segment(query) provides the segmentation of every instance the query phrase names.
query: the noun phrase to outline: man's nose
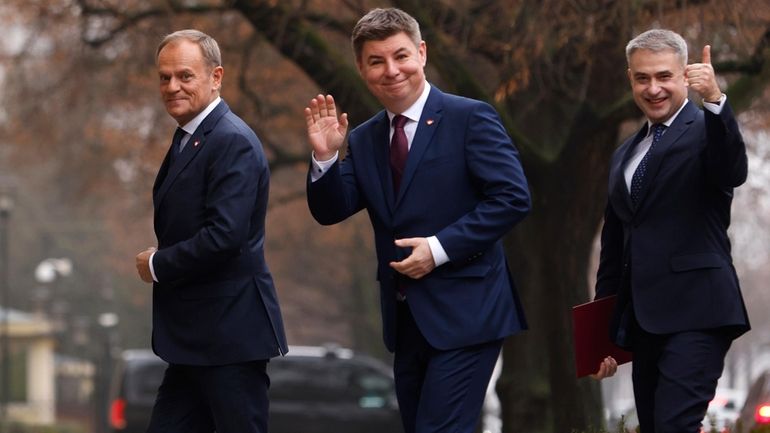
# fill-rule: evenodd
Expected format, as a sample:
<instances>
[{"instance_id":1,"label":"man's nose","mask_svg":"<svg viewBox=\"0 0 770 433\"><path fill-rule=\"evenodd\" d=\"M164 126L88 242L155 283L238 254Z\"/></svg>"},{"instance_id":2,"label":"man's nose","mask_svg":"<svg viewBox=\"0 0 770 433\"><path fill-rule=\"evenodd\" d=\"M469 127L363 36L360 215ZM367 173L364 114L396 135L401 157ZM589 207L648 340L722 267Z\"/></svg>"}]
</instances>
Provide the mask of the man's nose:
<instances>
[{"instance_id":1,"label":"man's nose","mask_svg":"<svg viewBox=\"0 0 770 433\"><path fill-rule=\"evenodd\" d=\"M662 87L658 81L654 79L650 80L650 85L648 91L652 94L659 94L662 89Z\"/></svg>"},{"instance_id":2,"label":"man's nose","mask_svg":"<svg viewBox=\"0 0 770 433\"><path fill-rule=\"evenodd\" d=\"M399 74L400 70L396 62L389 60L387 61L386 62L386 74L389 76L394 76Z\"/></svg>"},{"instance_id":3,"label":"man's nose","mask_svg":"<svg viewBox=\"0 0 770 433\"><path fill-rule=\"evenodd\" d=\"M165 90L168 92L175 92L180 89L179 88L179 82L175 77L171 77L168 82Z\"/></svg>"}]
</instances>

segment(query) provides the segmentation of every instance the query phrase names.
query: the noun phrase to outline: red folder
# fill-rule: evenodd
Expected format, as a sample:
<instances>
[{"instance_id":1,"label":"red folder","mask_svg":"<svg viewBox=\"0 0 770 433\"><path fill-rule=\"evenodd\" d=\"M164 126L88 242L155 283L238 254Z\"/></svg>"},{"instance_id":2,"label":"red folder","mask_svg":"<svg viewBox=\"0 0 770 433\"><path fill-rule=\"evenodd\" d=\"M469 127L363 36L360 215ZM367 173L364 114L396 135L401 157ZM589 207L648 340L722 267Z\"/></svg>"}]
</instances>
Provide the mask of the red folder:
<instances>
[{"instance_id":1,"label":"red folder","mask_svg":"<svg viewBox=\"0 0 770 433\"><path fill-rule=\"evenodd\" d=\"M614 309L617 297L613 295L590 302L578 305L573 307L573 325L576 371L577 377L582 377L597 372L602 361L606 356L611 356L617 361L618 365L628 362L632 360L632 353L620 348L609 339L609 325Z\"/></svg>"}]
</instances>

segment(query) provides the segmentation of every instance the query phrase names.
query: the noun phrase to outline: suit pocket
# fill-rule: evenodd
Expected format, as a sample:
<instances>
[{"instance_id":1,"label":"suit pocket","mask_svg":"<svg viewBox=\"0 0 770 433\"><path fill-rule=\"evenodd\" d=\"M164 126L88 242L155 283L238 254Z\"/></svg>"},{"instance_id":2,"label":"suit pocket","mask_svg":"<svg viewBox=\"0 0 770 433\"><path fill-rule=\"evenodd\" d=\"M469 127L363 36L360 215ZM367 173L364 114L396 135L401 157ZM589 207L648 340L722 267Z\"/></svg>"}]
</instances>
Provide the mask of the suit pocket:
<instances>
[{"instance_id":1,"label":"suit pocket","mask_svg":"<svg viewBox=\"0 0 770 433\"><path fill-rule=\"evenodd\" d=\"M698 253L686 255L676 256L670 259L670 265L673 272L682 272L699 269L720 268L725 266L726 260L716 253Z\"/></svg>"},{"instance_id":2,"label":"suit pocket","mask_svg":"<svg viewBox=\"0 0 770 433\"><path fill-rule=\"evenodd\" d=\"M437 276L444 278L481 278L487 276L493 266L487 262L478 262L459 267L450 266L446 267L440 267L440 271Z\"/></svg>"},{"instance_id":3,"label":"suit pocket","mask_svg":"<svg viewBox=\"0 0 770 433\"><path fill-rule=\"evenodd\" d=\"M237 281L224 281L220 282L214 282L201 284L181 285L177 288L179 297L182 299L198 299L215 298L236 296L240 287Z\"/></svg>"}]
</instances>

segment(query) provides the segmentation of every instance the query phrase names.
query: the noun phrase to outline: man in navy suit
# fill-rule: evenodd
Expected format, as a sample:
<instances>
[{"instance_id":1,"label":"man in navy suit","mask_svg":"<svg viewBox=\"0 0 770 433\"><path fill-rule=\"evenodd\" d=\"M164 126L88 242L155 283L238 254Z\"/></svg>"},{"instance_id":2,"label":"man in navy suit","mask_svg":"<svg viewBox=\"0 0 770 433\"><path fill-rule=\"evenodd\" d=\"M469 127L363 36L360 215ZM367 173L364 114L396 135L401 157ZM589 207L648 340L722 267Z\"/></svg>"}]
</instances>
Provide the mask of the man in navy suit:
<instances>
[{"instance_id":1,"label":"man in navy suit","mask_svg":"<svg viewBox=\"0 0 770 433\"><path fill-rule=\"evenodd\" d=\"M265 371L267 360L287 351L281 315L273 282L264 257L265 217L268 199L269 177L268 165L260 141L251 129L231 111L219 95L224 72L218 45L212 37L195 30L184 30L168 35L159 45L156 56L162 98L168 112L179 124L173 143L161 166L153 188L154 224L159 247L141 252L135 260L142 281L153 282L153 350L169 364L159 389L148 432L157 433L265 433L267 429L269 380Z\"/></svg>"},{"instance_id":2,"label":"man in navy suit","mask_svg":"<svg viewBox=\"0 0 770 433\"><path fill-rule=\"evenodd\" d=\"M610 168L607 206L601 237L601 249L596 288L596 298L617 294L618 300L610 332L616 343L633 351L633 378L636 406L642 433L698 433L722 372L725 356L733 339L749 329L749 323L732 260L728 235L733 189L746 181L747 159L744 142L726 96L720 90L710 60L710 46L704 46L702 63L687 65L687 45L681 36L668 30L650 30L631 40L627 46L628 75L635 101L648 120L636 135L625 141L614 154ZM602 363L595 377L601 378L615 374L616 362L610 358ZM688 88L703 100L703 111L687 98Z\"/></svg>"},{"instance_id":3,"label":"man in navy suit","mask_svg":"<svg viewBox=\"0 0 770 433\"><path fill-rule=\"evenodd\" d=\"M375 9L360 19L354 29L352 39L358 71L371 92L386 108L351 132L345 161L337 159L348 128L347 114L338 115L332 95L314 97L305 113L313 155L308 182L308 204L315 219L324 225L337 223L366 208L374 230L384 338L387 348L395 353L394 362L397 396L406 433L472 432L477 422L486 388L504 338L526 328L525 320L506 261L501 238L529 213L530 201L528 187L517 152L493 108L485 103L444 93L427 83L424 72L427 55L416 20L399 9Z\"/></svg>"}]
</instances>

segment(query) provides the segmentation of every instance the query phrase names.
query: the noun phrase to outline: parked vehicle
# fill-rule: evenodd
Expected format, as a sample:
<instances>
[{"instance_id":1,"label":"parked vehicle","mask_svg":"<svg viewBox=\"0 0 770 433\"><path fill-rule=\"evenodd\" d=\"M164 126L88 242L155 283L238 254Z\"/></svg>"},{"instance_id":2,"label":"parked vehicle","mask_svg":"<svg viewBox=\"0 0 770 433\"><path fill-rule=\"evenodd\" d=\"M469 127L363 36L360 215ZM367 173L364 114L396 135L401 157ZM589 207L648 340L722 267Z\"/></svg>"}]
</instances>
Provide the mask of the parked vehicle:
<instances>
[{"instance_id":1,"label":"parked vehicle","mask_svg":"<svg viewBox=\"0 0 770 433\"><path fill-rule=\"evenodd\" d=\"M744 405L740 412L739 423L741 428L741 432L751 432L760 428L770 430L770 371L765 371L757 377L749 389Z\"/></svg>"},{"instance_id":2,"label":"parked vehicle","mask_svg":"<svg viewBox=\"0 0 770 433\"><path fill-rule=\"evenodd\" d=\"M167 364L159 358L150 350L125 350L115 367L110 393L110 400L108 420L112 431L124 433L137 433L144 432L148 424L152 407Z\"/></svg>"},{"instance_id":3,"label":"parked vehicle","mask_svg":"<svg viewBox=\"0 0 770 433\"><path fill-rule=\"evenodd\" d=\"M707 410L707 414L702 423L702 432L710 432L715 430L720 433L735 433L735 424L740 414L740 410L743 405L746 395L745 391L727 388L717 388L714 399L710 402Z\"/></svg>"},{"instance_id":4,"label":"parked vehicle","mask_svg":"<svg viewBox=\"0 0 770 433\"><path fill-rule=\"evenodd\" d=\"M396 401L392 372L389 366L379 360L341 348L292 346L287 357L274 358L267 366L271 381L269 430L274 433L390 433L403 431ZM147 427L157 391L167 364L148 350L126 350L118 363L113 382L109 418L113 433L143 433Z\"/></svg>"},{"instance_id":5,"label":"parked vehicle","mask_svg":"<svg viewBox=\"0 0 770 433\"><path fill-rule=\"evenodd\" d=\"M387 433L403 431L397 404L392 370L389 366L373 358L356 354L346 349L331 349L320 347L291 347L287 357L273 359L267 368L271 379L269 432L278 433Z\"/></svg>"}]
</instances>

